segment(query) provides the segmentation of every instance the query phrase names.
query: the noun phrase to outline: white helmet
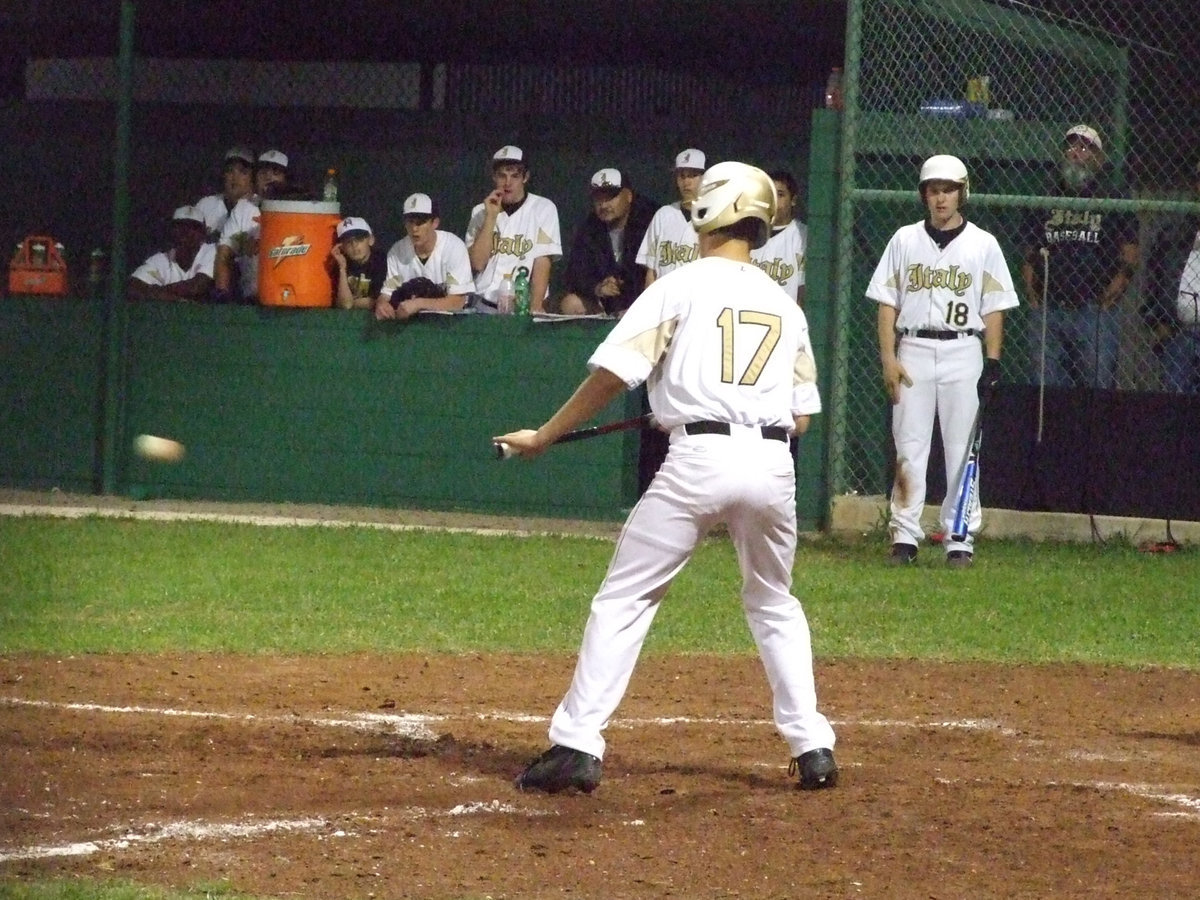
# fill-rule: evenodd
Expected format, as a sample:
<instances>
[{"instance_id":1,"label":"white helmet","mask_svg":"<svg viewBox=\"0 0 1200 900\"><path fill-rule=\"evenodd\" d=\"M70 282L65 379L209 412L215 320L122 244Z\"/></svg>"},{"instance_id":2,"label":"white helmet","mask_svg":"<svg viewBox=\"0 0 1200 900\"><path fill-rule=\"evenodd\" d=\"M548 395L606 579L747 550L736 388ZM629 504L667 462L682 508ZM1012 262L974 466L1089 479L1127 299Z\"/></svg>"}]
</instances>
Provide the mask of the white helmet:
<instances>
[{"instance_id":1,"label":"white helmet","mask_svg":"<svg viewBox=\"0 0 1200 900\"><path fill-rule=\"evenodd\" d=\"M919 178L919 189L927 182L933 180L940 180L952 182L962 185L962 201L966 202L969 192L969 181L967 168L959 158L949 155L935 155L926 160L921 168Z\"/></svg>"},{"instance_id":2,"label":"white helmet","mask_svg":"<svg viewBox=\"0 0 1200 900\"><path fill-rule=\"evenodd\" d=\"M762 223L758 238L752 245L755 250L766 242L777 207L777 192L773 181L766 172L754 166L734 161L725 161L712 166L703 173L696 198L691 207L691 222L697 233L707 233L747 218L754 218Z\"/></svg>"}]
</instances>

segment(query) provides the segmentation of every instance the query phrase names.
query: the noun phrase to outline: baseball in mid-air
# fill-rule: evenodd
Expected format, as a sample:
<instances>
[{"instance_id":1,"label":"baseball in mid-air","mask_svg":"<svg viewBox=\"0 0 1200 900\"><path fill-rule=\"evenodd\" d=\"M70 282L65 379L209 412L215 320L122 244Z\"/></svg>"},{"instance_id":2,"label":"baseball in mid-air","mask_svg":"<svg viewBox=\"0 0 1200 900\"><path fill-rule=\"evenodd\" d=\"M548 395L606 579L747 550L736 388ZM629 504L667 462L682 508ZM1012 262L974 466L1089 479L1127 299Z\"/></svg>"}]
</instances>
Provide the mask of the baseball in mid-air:
<instances>
[{"instance_id":1,"label":"baseball in mid-air","mask_svg":"<svg viewBox=\"0 0 1200 900\"><path fill-rule=\"evenodd\" d=\"M146 434L140 434L134 438L134 448L137 455L145 459L160 462L175 463L183 459L186 451L184 445L177 441L167 438Z\"/></svg>"}]
</instances>

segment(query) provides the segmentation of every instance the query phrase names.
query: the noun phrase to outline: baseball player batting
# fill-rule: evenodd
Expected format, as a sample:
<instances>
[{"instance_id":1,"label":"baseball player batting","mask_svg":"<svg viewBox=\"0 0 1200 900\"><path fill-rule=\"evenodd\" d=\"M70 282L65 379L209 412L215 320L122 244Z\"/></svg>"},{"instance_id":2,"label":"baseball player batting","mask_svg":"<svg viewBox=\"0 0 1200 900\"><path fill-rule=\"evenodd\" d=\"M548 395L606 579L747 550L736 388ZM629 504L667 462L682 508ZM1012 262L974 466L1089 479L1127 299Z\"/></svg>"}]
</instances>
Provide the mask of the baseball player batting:
<instances>
[{"instance_id":1,"label":"baseball player batting","mask_svg":"<svg viewBox=\"0 0 1200 900\"><path fill-rule=\"evenodd\" d=\"M804 429L820 405L806 320L799 306L751 261L750 251L764 243L777 205L774 183L762 170L737 162L722 162L704 171L691 217L699 239L700 259L658 278L634 302L589 359L590 374L572 396L541 428L516 431L493 438L527 456L539 454L566 432L595 415L624 390L646 383L653 418L671 434L667 457L625 523L606 576L594 598L570 688L550 720L550 747L515 779L520 790L592 792L600 782L605 743L603 732L623 697L648 629L672 582L712 526L726 524L742 571L742 604L774 697L774 720L789 749L792 774L798 774L800 789L829 788L837 782L833 729L817 707L808 623L791 589L796 542L795 473L787 437Z\"/></svg>"},{"instance_id":2,"label":"baseball player batting","mask_svg":"<svg viewBox=\"0 0 1200 900\"><path fill-rule=\"evenodd\" d=\"M920 521L925 499L927 468L935 416L940 425L946 468L947 491L940 513L947 563L960 568L973 562L974 538L982 522L977 489L972 495L965 533L954 534L954 491L980 403L998 384L1004 311L1019 305L1009 269L995 237L966 220L962 211L969 195L968 171L962 161L951 155L932 156L921 166L918 189L928 216L922 221L900 228L891 238L868 285L866 297L877 303L877 326L883 382L893 407L892 433L896 449L896 474L890 500L891 564L913 563L924 534Z\"/></svg>"}]
</instances>

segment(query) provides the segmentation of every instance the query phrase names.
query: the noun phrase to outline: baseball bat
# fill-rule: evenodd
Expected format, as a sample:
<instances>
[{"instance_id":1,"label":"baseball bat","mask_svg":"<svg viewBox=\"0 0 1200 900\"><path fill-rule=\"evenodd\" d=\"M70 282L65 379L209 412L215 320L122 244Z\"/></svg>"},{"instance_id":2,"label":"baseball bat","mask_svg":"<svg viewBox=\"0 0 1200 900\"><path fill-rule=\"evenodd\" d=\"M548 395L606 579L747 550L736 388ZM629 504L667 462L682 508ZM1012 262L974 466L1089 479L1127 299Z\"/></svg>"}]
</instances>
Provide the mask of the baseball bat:
<instances>
[{"instance_id":1,"label":"baseball bat","mask_svg":"<svg viewBox=\"0 0 1200 900\"><path fill-rule=\"evenodd\" d=\"M615 432L649 426L653 420L652 414L643 414L638 416L601 425L578 429L565 433L553 442L556 444L567 443L591 438ZM494 451L496 459L507 459L517 454L506 444L502 442L493 442Z\"/></svg>"},{"instance_id":2,"label":"baseball bat","mask_svg":"<svg viewBox=\"0 0 1200 900\"><path fill-rule=\"evenodd\" d=\"M985 403L981 402L974 421L965 456L960 471L950 537L953 541L964 541L968 534L971 511L978 490L979 472L979 458L982 440L982 422Z\"/></svg>"},{"instance_id":3,"label":"baseball bat","mask_svg":"<svg viewBox=\"0 0 1200 900\"><path fill-rule=\"evenodd\" d=\"M1048 309L1049 253L1047 248L1043 247L1039 249L1043 262L1042 293L1041 302L1041 328L1038 409L1036 442L1040 444L1043 436L1045 384L1047 322Z\"/></svg>"}]
</instances>

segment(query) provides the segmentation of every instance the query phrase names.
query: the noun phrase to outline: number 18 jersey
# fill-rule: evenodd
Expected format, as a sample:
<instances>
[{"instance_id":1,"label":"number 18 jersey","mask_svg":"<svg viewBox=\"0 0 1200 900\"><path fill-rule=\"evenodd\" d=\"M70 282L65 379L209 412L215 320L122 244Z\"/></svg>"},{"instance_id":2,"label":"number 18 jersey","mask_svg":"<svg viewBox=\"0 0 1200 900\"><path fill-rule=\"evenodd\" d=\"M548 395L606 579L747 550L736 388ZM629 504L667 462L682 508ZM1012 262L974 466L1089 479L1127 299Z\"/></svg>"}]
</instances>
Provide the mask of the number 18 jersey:
<instances>
[{"instance_id":1,"label":"number 18 jersey","mask_svg":"<svg viewBox=\"0 0 1200 900\"><path fill-rule=\"evenodd\" d=\"M970 222L945 248L940 248L927 231L924 221L901 227L890 240L875 270L866 292L867 299L898 308L896 326L898 331L922 329L950 331L984 330L983 315L1015 307L1018 303L1010 271L998 243L993 235Z\"/></svg>"}]
</instances>

